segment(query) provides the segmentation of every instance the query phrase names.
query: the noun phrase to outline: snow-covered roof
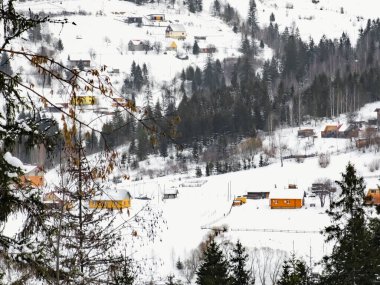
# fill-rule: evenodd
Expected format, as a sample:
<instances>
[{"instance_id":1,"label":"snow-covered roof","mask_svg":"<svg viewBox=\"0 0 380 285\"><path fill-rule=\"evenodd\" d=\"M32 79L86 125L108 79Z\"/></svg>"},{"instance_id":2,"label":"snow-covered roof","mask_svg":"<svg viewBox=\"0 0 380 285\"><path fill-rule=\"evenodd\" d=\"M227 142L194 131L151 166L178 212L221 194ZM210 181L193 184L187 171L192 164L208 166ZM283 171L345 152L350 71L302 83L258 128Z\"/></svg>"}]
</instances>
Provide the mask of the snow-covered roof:
<instances>
[{"instance_id":1,"label":"snow-covered roof","mask_svg":"<svg viewBox=\"0 0 380 285\"><path fill-rule=\"evenodd\" d=\"M92 200L99 201L107 200L108 201L112 200L113 201L118 201L128 199L132 198L131 197L130 193L126 190L104 190L103 193L92 198Z\"/></svg>"},{"instance_id":2,"label":"snow-covered roof","mask_svg":"<svg viewBox=\"0 0 380 285\"><path fill-rule=\"evenodd\" d=\"M34 165L26 165L24 164L21 168L24 173L27 174L33 171L38 167Z\"/></svg>"},{"instance_id":3,"label":"snow-covered roof","mask_svg":"<svg viewBox=\"0 0 380 285\"><path fill-rule=\"evenodd\" d=\"M178 194L178 189L174 187L172 187L168 189L165 189L164 194L174 194L172 195Z\"/></svg>"},{"instance_id":4,"label":"snow-covered roof","mask_svg":"<svg viewBox=\"0 0 380 285\"><path fill-rule=\"evenodd\" d=\"M269 197L269 199L303 199L304 195L304 190L300 189L277 189L279 190L274 190L270 192Z\"/></svg>"},{"instance_id":5,"label":"snow-covered roof","mask_svg":"<svg viewBox=\"0 0 380 285\"><path fill-rule=\"evenodd\" d=\"M141 40L130 40L130 44L131 43L136 46L137 45L139 45L143 43L143 41Z\"/></svg>"},{"instance_id":6,"label":"snow-covered roof","mask_svg":"<svg viewBox=\"0 0 380 285\"><path fill-rule=\"evenodd\" d=\"M178 32L184 32L186 31L184 26L181 24L171 24L169 25L172 30Z\"/></svg>"}]
</instances>

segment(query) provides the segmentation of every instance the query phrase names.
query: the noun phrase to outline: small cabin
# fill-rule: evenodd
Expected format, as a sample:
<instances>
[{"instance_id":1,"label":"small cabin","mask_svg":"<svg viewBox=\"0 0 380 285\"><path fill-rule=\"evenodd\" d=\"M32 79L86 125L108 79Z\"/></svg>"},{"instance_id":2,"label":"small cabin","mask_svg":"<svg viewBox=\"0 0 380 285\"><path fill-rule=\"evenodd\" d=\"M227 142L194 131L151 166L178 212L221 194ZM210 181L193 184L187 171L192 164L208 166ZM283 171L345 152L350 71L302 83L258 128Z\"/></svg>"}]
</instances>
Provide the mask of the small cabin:
<instances>
[{"instance_id":1,"label":"small cabin","mask_svg":"<svg viewBox=\"0 0 380 285\"><path fill-rule=\"evenodd\" d=\"M355 143L356 147L360 149L361 148L365 148L369 146L370 144L370 140L367 138L360 138L356 140Z\"/></svg>"},{"instance_id":2,"label":"small cabin","mask_svg":"<svg viewBox=\"0 0 380 285\"><path fill-rule=\"evenodd\" d=\"M261 191L256 191L254 192L247 192L247 199L256 199L254 200L261 199L265 199L269 198L269 193L271 192Z\"/></svg>"},{"instance_id":3,"label":"small cabin","mask_svg":"<svg viewBox=\"0 0 380 285\"><path fill-rule=\"evenodd\" d=\"M32 165L23 165L23 167L24 175L20 176L21 184L23 186L29 185L33 187L40 187L44 186L44 171L40 167Z\"/></svg>"},{"instance_id":4,"label":"small cabin","mask_svg":"<svg viewBox=\"0 0 380 285\"><path fill-rule=\"evenodd\" d=\"M63 205L65 210L68 210L72 208L72 203L65 199L66 201L63 200L62 195L55 191L50 191L52 192L44 193L43 195L42 202L45 206L46 208L51 209L60 209Z\"/></svg>"},{"instance_id":5,"label":"small cabin","mask_svg":"<svg viewBox=\"0 0 380 285\"><path fill-rule=\"evenodd\" d=\"M326 125L324 131L321 131L321 137L324 138L338 138L339 134L339 130L341 126L342 125Z\"/></svg>"},{"instance_id":6,"label":"small cabin","mask_svg":"<svg viewBox=\"0 0 380 285\"><path fill-rule=\"evenodd\" d=\"M131 17L127 17L125 20L126 23L131 24L135 23L138 24L142 24L142 17L141 17L129 16Z\"/></svg>"},{"instance_id":7,"label":"small cabin","mask_svg":"<svg viewBox=\"0 0 380 285\"><path fill-rule=\"evenodd\" d=\"M148 15L147 16L147 17L150 21L159 22L165 21L165 14L150 14Z\"/></svg>"},{"instance_id":8,"label":"small cabin","mask_svg":"<svg viewBox=\"0 0 380 285\"><path fill-rule=\"evenodd\" d=\"M292 209L301 208L304 204L304 191L300 189L277 189L270 192L269 197L270 205L271 209Z\"/></svg>"},{"instance_id":9,"label":"small cabin","mask_svg":"<svg viewBox=\"0 0 380 285\"><path fill-rule=\"evenodd\" d=\"M217 52L217 50L215 46L215 45L203 42L199 42L201 43L198 43L199 49L199 53L213 53Z\"/></svg>"},{"instance_id":10,"label":"small cabin","mask_svg":"<svg viewBox=\"0 0 380 285\"><path fill-rule=\"evenodd\" d=\"M131 105L127 99L122 97L118 97L116 98L112 98L112 107L127 107Z\"/></svg>"},{"instance_id":11,"label":"small cabin","mask_svg":"<svg viewBox=\"0 0 380 285\"><path fill-rule=\"evenodd\" d=\"M367 205L380 205L380 188L376 189L369 189L365 198L365 202L363 202Z\"/></svg>"},{"instance_id":12,"label":"small cabin","mask_svg":"<svg viewBox=\"0 0 380 285\"><path fill-rule=\"evenodd\" d=\"M247 197L245 196L238 196L233 200L240 201L243 203L241 204L245 204L247 201Z\"/></svg>"},{"instance_id":13,"label":"small cabin","mask_svg":"<svg viewBox=\"0 0 380 285\"><path fill-rule=\"evenodd\" d=\"M338 137L341 138L357 138L359 135L359 128L357 125L353 124L348 124L350 125L342 125L339 129Z\"/></svg>"},{"instance_id":14,"label":"small cabin","mask_svg":"<svg viewBox=\"0 0 380 285\"><path fill-rule=\"evenodd\" d=\"M131 51L144 51L145 47L145 45L143 41L141 40L130 40L128 43L128 50Z\"/></svg>"},{"instance_id":15,"label":"small cabin","mask_svg":"<svg viewBox=\"0 0 380 285\"><path fill-rule=\"evenodd\" d=\"M177 188L170 188L166 190L165 191L163 195L163 199L176 199L178 195L178 193L179 193Z\"/></svg>"},{"instance_id":16,"label":"small cabin","mask_svg":"<svg viewBox=\"0 0 380 285\"><path fill-rule=\"evenodd\" d=\"M186 31L184 26L180 24L170 24L166 29L165 34L166 38L183 39L185 39L187 35Z\"/></svg>"},{"instance_id":17,"label":"small cabin","mask_svg":"<svg viewBox=\"0 0 380 285\"><path fill-rule=\"evenodd\" d=\"M96 97L92 95L84 95L82 96L76 96L71 98L70 100L70 104L74 106L89 106L96 105L97 103Z\"/></svg>"},{"instance_id":18,"label":"small cabin","mask_svg":"<svg viewBox=\"0 0 380 285\"><path fill-rule=\"evenodd\" d=\"M102 194L101 195L97 195L91 199L90 199L89 203L89 207L93 209L117 209L130 208L131 206L131 196L129 192L125 190L104 190Z\"/></svg>"},{"instance_id":19,"label":"small cabin","mask_svg":"<svg viewBox=\"0 0 380 285\"><path fill-rule=\"evenodd\" d=\"M302 129L298 130L298 137L304 138L307 137L311 137L315 135L314 129Z\"/></svg>"}]
</instances>

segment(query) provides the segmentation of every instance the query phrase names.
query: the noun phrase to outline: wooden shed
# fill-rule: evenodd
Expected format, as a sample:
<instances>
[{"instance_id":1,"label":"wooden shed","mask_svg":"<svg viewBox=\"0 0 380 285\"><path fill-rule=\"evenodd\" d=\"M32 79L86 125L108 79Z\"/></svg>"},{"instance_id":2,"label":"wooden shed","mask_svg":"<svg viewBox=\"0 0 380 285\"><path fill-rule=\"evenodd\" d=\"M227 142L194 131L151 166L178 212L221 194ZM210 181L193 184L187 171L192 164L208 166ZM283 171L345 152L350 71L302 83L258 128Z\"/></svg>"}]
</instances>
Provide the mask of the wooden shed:
<instances>
[{"instance_id":1,"label":"wooden shed","mask_svg":"<svg viewBox=\"0 0 380 285\"><path fill-rule=\"evenodd\" d=\"M97 195L91 199L90 200L89 204L90 208L105 209L120 209L127 208L131 207L131 197L130 193L126 190L104 190L104 191L101 195Z\"/></svg>"},{"instance_id":2,"label":"wooden shed","mask_svg":"<svg viewBox=\"0 0 380 285\"><path fill-rule=\"evenodd\" d=\"M302 207L304 203L304 191L300 189L277 189L275 190L270 192L269 196L270 204L271 209L289 209L302 208Z\"/></svg>"},{"instance_id":3,"label":"wooden shed","mask_svg":"<svg viewBox=\"0 0 380 285\"><path fill-rule=\"evenodd\" d=\"M365 204L368 205L380 205L380 188L376 189L369 189L365 198Z\"/></svg>"},{"instance_id":4,"label":"wooden shed","mask_svg":"<svg viewBox=\"0 0 380 285\"><path fill-rule=\"evenodd\" d=\"M177 198L178 194L179 193L177 188L173 187L165 190L163 195L163 199L173 199Z\"/></svg>"},{"instance_id":5,"label":"wooden shed","mask_svg":"<svg viewBox=\"0 0 380 285\"><path fill-rule=\"evenodd\" d=\"M271 192L261 191L257 191L253 192L247 192L247 199L265 199L269 198L269 193Z\"/></svg>"},{"instance_id":6,"label":"wooden shed","mask_svg":"<svg viewBox=\"0 0 380 285\"><path fill-rule=\"evenodd\" d=\"M314 129L302 129L298 130L298 137L310 137L315 135Z\"/></svg>"}]
</instances>

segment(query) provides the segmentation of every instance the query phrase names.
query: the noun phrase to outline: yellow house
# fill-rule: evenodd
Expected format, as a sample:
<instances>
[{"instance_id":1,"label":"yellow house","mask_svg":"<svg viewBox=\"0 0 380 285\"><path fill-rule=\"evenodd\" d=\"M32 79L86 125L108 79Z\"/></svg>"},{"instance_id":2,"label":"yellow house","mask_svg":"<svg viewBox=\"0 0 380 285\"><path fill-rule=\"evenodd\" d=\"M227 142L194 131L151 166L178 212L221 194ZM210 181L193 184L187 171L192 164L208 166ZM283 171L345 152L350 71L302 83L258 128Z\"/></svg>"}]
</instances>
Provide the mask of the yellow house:
<instances>
[{"instance_id":1,"label":"yellow house","mask_svg":"<svg viewBox=\"0 0 380 285\"><path fill-rule=\"evenodd\" d=\"M131 196L129 192L125 190L104 190L104 192L100 195L98 195L92 198L89 203L90 208L105 209L120 209L127 208L131 207Z\"/></svg>"},{"instance_id":2,"label":"yellow house","mask_svg":"<svg viewBox=\"0 0 380 285\"><path fill-rule=\"evenodd\" d=\"M97 104L97 101L95 96L91 95L86 95L84 96L76 96L71 98L70 103L72 105L84 106L88 106Z\"/></svg>"},{"instance_id":3,"label":"yellow house","mask_svg":"<svg viewBox=\"0 0 380 285\"><path fill-rule=\"evenodd\" d=\"M183 25L179 24L170 24L166 29L165 34L166 38L183 39L185 39L187 35L186 31Z\"/></svg>"}]
</instances>

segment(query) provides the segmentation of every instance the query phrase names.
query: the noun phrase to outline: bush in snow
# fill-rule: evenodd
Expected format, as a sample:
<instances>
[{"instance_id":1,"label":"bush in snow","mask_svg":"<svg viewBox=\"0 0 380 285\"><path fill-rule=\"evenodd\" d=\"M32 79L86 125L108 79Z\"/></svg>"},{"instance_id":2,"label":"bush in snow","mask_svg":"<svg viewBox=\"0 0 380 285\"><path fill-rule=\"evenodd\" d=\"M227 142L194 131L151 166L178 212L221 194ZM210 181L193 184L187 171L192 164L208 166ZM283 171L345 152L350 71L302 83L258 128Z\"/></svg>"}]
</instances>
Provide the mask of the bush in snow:
<instances>
[{"instance_id":1,"label":"bush in snow","mask_svg":"<svg viewBox=\"0 0 380 285\"><path fill-rule=\"evenodd\" d=\"M369 163L368 168L370 172L374 172L375 170L379 170L380 166L380 159L375 159L373 160Z\"/></svg>"},{"instance_id":2,"label":"bush in snow","mask_svg":"<svg viewBox=\"0 0 380 285\"><path fill-rule=\"evenodd\" d=\"M318 162L321 168L326 168L330 163L330 154L328 153L322 153L318 155L320 156L319 157Z\"/></svg>"}]
</instances>

